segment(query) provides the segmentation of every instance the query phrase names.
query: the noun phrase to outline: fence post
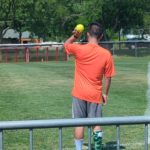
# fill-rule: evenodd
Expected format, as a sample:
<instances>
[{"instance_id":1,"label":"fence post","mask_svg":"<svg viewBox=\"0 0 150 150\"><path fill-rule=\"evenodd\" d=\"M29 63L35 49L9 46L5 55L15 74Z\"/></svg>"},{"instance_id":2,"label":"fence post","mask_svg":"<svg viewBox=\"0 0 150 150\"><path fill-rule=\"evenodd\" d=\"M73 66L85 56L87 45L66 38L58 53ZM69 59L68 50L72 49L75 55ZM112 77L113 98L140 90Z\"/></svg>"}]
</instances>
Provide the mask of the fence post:
<instances>
[{"instance_id":1,"label":"fence post","mask_svg":"<svg viewBox=\"0 0 150 150\"><path fill-rule=\"evenodd\" d=\"M117 142L117 150L120 150L120 126L119 125L115 126L117 127L117 140L116 138Z\"/></svg>"},{"instance_id":2,"label":"fence post","mask_svg":"<svg viewBox=\"0 0 150 150\"><path fill-rule=\"evenodd\" d=\"M46 62L48 62L48 46L46 49Z\"/></svg>"},{"instance_id":3,"label":"fence post","mask_svg":"<svg viewBox=\"0 0 150 150\"><path fill-rule=\"evenodd\" d=\"M2 49L0 49L0 64L2 61Z\"/></svg>"},{"instance_id":4,"label":"fence post","mask_svg":"<svg viewBox=\"0 0 150 150\"><path fill-rule=\"evenodd\" d=\"M91 150L91 126L88 126L88 150Z\"/></svg>"},{"instance_id":5,"label":"fence post","mask_svg":"<svg viewBox=\"0 0 150 150\"><path fill-rule=\"evenodd\" d=\"M31 150L33 150L33 130L31 129L29 129L30 134L30 138L29 142L30 146L29 145L30 149Z\"/></svg>"},{"instance_id":6,"label":"fence post","mask_svg":"<svg viewBox=\"0 0 150 150\"><path fill-rule=\"evenodd\" d=\"M138 55L137 44L137 42L135 42L135 43L135 57L139 56Z\"/></svg>"},{"instance_id":7,"label":"fence post","mask_svg":"<svg viewBox=\"0 0 150 150\"><path fill-rule=\"evenodd\" d=\"M25 50L25 62L28 63L29 63L29 49L27 47Z\"/></svg>"},{"instance_id":8,"label":"fence post","mask_svg":"<svg viewBox=\"0 0 150 150\"><path fill-rule=\"evenodd\" d=\"M18 60L18 49L16 47L15 52L15 61L17 64Z\"/></svg>"},{"instance_id":9,"label":"fence post","mask_svg":"<svg viewBox=\"0 0 150 150\"><path fill-rule=\"evenodd\" d=\"M5 49L5 62L8 63L8 49Z\"/></svg>"},{"instance_id":10,"label":"fence post","mask_svg":"<svg viewBox=\"0 0 150 150\"><path fill-rule=\"evenodd\" d=\"M148 124L145 124L144 133L145 138L144 136L145 139L145 150L148 150Z\"/></svg>"},{"instance_id":11,"label":"fence post","mask_svg":"<svg viewBox=\"0 0 150 150\"><path fill-rule=\"evenodd\" d=\"M37 63L39 60L38 58L39 54L39 48L37 46L36 51L36 59Z\"/></svg>"},{"instance_id":12,"label":"fence post","mask_svg":"<svg viewBox=\"0 0 150 150\"><path fill-rule=\"evenodd\" d=\"M56 62L58 62L58 47L56 47Z\"/></svg>"},{"instance_id":13,"label":"fence post","mask_svg":"<svg viewBox=\"0 0 150 150\"><path fill-rule=\"evenodd\" d=\"M113 50L113 55L115 55L114 44L113 42L112 52Z\"/></svg>"},{"instance_id":14,"label":"fence post","mask_svg":"<svg viewBox=\"0 0 150 150\"><path fill-rule=\"evenodd\" d=\"M3 130L0 130L0 150L3 150Z\"/></svg>"},{"instance_id":15,"label":"fence post","mask_svg":"<svg viewBox=\"0 0 150 150\"><path fill-rule=\"evenodd\" d=\"M59 150L62 150L62 128L60 126L59 131Z\"/></svg>"}]
</instances>

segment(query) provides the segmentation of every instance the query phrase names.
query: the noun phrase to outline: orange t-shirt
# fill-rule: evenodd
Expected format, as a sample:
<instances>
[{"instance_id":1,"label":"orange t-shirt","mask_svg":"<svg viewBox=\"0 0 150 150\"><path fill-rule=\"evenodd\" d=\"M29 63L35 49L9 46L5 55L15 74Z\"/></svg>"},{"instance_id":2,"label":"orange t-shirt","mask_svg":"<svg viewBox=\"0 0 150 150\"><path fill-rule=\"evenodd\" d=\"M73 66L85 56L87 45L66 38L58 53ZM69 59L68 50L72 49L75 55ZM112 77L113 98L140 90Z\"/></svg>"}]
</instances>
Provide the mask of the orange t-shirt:
<instances>
[{"instance_id":1,"label":"orange t-shirt","mask_svg":"<svg viewBox=\"0 0 150 150\"><path fill-rule=\"evenodd\" d=\"M102 80L103 76L108 77L112 77L115 73L114 65L112 57L109 51L103 48L96 44L89 43L84 45L76 44L64 44L65 49L67 53L75 56L75 69L74 86L72 92L72 96L73 96L82 100L83 100L95 103L102 103Z\"/></svg>"}]
</instances>

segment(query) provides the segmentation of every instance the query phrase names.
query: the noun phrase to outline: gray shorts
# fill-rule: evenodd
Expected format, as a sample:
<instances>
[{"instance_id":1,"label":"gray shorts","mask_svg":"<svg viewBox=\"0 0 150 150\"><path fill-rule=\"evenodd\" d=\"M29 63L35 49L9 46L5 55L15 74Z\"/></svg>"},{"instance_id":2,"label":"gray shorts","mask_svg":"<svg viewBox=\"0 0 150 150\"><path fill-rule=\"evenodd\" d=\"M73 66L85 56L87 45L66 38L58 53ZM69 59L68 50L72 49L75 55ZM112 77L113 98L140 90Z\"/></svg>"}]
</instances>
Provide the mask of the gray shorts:
<instances>
[{"instance_id":1,"label":"gray shorts","mask_svg":"<svg viewBox=\"0 0 150 150\"><path fill-rule=\"evenodd\" d=\"M89 118L102 117L102 104L100 104L84 101L86 100L81 100L77 98L73 97L72 108L72 118Z\"/></svg>"}]
</instances>

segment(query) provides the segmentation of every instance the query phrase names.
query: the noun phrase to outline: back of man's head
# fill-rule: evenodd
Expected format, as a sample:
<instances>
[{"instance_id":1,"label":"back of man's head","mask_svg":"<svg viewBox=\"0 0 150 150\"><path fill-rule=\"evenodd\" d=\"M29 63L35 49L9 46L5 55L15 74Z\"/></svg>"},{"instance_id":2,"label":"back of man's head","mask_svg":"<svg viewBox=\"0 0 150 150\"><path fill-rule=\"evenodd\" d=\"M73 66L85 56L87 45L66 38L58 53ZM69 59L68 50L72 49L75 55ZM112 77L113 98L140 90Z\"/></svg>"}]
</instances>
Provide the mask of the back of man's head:
<instances>
[{"instance_id":1,"label":"back of man's head","mask_svg":"<svg viewBox=\"0 0 150 150\"><path fill-rule=\"evenodd\" d=\"M89 36L94 37L98 39L102 37L103 33L102 25L96 22L92 22L94 23L90 23L88 26L88 31L87 32L91 35Z\"/></svg>"}]
</instances>

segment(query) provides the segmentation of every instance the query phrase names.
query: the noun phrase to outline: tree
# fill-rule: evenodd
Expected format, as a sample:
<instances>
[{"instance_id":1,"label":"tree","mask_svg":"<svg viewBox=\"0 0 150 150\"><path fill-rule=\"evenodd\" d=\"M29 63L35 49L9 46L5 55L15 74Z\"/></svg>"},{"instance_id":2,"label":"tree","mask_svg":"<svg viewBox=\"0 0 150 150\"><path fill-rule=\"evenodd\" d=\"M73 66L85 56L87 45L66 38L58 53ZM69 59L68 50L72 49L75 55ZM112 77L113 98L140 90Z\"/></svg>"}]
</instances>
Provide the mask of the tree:
<instances>
[{"instance_id":1,"label":"tree","mask_svg":"<svg viewBox=\"0 0 150 150\"><path fill-rule=\"evenodd\" d=\"M149 2L150 4L149 0L145 0L145 5L146 3L145 7L146 5L145 9L144 20L144 26L146 29L148 34L149 33L150 35L150 7Z\"/></svg>"},{"instance_id":2,"label":"tree","mask_svg":"<svg viewBox=\"0 0 150 150\"><path fill-rule=\"evenodd\" d=\"M19 33L19 38L20 40L18 41L21 41L22 32L28 29L29 29L29 19L30 15L29 11L30 9L30 5L34 4L33 3L33 1L31 0L22 1L18 0L12 0L12 21L13 23L12 28L18 31Z\"/></svg>"},{"instance_id":3,"label":"tree","mask_svg":"<svg viewBox=\"0 0 150 150\"><path fill-rule=\"evenodd\" d=\"M71 30L72 31L76 24L81 23L87 26L91 22L96 21L102 23L105 28L109 33L110 39L114 33L118 32L122 29L126 30L126 29L138 27L142 26L144 21L143 22L144 11L149 11L149 7L148 4L149 0L102 0L75 0L77 1L71 0L21 0L23 1L17 0L1 0L0 3L0 42L1 42L3 35L8 28L13 28L20 33L20 39L22 31L28 30L37 35L45 40L53 39L58 40L63 40L66 36L70 35ZM145 23L148 20L146 16Z\"/></svg>"},{"instance_id":4,"label":"tree","mask_svg":"<svg viewBox=\"0 0 150 150\"><path fill-rule=\"evenodd\" d=\"M44 39L49 35L50 28L52 27L53 18L53 14L55 10L56 5L55 4L56 1L54 0L34 0L32 4L31 2L26 8L29 14L28 20L27 21L27 25L30 31L31 31L40 37Z\"/></svg>"},{"instance_id":5,"label":"tree","mask_svg":"<svg viewBox=\"0 0 150 150\"><path fill-rule=\"evenodd\" d=\"M0 43L2 43L2 40L3 36L6 32L11 24L12 24L11 17L12 11L11 13L12 8L11 10L12 6L12 1L10 0L1 0L0 3L0 15L1 13L0 18Z\"/></svg>"},{"instance_id":6,"label":"tree","mask_svg":"<svg viewBox=\"0 0 150 150\"><path fill-rule=\"evenodd\" d=\"M65 16L64 15L63 22L64 30L66 34L70 34L71 30L72 31L76 24L81 23L85 25L85 27L91 22L95 21L99 21L99 17L101 17L102 11L101 7L102 9L103 0L86 0L82 1L80 0L75 2L72 0L71 1L71 3L66 3L69 5L65 5L68 10L68 11Z\"/></svg>"},{"instance_id":7,"label":"tree","mask_svg":"<svg viewBox=\"0 0 150 150\"><path fill-rule=\"evenodd\" d=\"M2 39L4 34L6 33L9 28L10 24L12 23L10 17L11 19L11 8L12 4L11 0L1 0L0 3L0 15L1 13L0 18L0 44L2 43ZM0 51L0 63L2 60L2 51Z\"/></svg>"},{"instance_id":8,"label":"tree","mask_svg":"<svg viewBox=\"0 0 150 150\"><path fill-rule=\"evenodd\" d=\"M108 29L112 31L110 35L110 37L111 37L113 33L118 32L120 33L120 29L124 29L125 30L134 27L134 28L137 27L143 26L143 17L145 9L145 4L140 0L105 0L102 9L102 21L106 29Z\"/></svg>"}]
</instances>

